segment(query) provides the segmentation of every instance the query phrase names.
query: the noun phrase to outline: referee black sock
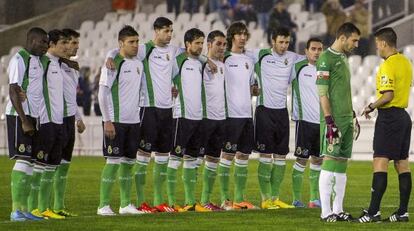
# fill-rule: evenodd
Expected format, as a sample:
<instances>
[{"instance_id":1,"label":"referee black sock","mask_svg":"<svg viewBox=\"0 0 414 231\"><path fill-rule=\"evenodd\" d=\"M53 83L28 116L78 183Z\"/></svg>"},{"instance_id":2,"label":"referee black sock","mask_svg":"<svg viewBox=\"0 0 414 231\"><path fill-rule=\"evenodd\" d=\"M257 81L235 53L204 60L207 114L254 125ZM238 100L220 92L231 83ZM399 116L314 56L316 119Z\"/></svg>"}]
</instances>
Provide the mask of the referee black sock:
<instances>
[{"instance_id":1,"label":"referee black sock","mask_svg":"<svg viewBox=\"0 0 414 231\"><path fill-rule=\"evenodd\" d=\"M410 197L412 185L411 173L410 172L406 172L406 173L399 174L399 182L400 200L400 204L398 212L399 215L402 215L407 212L407 209Z\"/></svg>"},{"instance_id":2,"label":"referee black sock","mask_svg":"<svg viewBox=\"0 0 414 231\"><path fill-rule=\"evenodd\" d=\"M371 199L370 204L368 211L369 215L374 215L379 211L382 198L384 193L385 193L387 185L387 172L376 172L373 174Z\"/></svg>"}]
</instances>

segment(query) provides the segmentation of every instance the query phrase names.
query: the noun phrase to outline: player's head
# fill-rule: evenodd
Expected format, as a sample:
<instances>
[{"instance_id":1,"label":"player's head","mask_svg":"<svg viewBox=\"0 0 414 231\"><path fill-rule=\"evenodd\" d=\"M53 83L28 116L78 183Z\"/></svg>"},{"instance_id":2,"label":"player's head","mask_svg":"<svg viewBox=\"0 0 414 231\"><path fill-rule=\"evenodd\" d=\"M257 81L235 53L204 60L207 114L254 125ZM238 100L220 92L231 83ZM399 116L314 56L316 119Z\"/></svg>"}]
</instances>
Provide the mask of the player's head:
<instances>
[{"instance_id":1,"label":"player's head","mask_svg":"<svg viewBox=\"0 0 414 231\"><path fill-rule=\"evenodd\" d=\"M26 49L32 54L37 56L41 56L45 54L47 52L48 46L48 35L46 31L41 28L37 27L32 27L27 33L26 45Z\"/></svg>"},{"instance_id":2,"label":"player's head","mask_svg":"<svg viewBox=\"0 0 414 231\"><path fill-rule=\"evenodd\" d=\"M233 22L229 27L227 31L227 49L231 51L234 48L244 50L246 44L250 36L246 25L242 22Z\"/></svg>"},{"instance_id":3,"label":"player's head","mask_svg":"<svg viewBox=\"0 0 414 231\"><path fill-rule=\"evenodd\" d=\"M118 41L120 49L120 53L125 57L127 58L131 58L136 56L138 52L139 36L136 30L132 27L128 25L126 25L119 31L118 36Z\"/></svg>"},{"instance_id":4,"label":"player's head","mask_svg":"<svg viewBox=\"0 0 414 231\"><path fill-rule=\"evenodd\" d=\"M159 17L154 21L153 26L155 33L155 38L160 45L164 46L169 44L171 40L173 31L173 26L172 28L173 23L172 21L165 17Z\"/></svg>"},{"instance_id":5,"label":"player's head","mask_svg":"<svg viewBox=\"0 0 414 231\"><path fill-rule=\"evenodd\" d=\"M63 31L56 29L49 31L48 35L49 37L49 47L48 52L53 55L61 58L66 57L67 51L68 50L69 38Z\"/></svg>"},{"instance_id":6,"label":"player's head","mask_svg":"<svg viewBox=\"0 0 414 231\"><path fill-rule=\"evenodd\" d=\"M288 28L282 27L278 27L272 34L272 47L275 52L280 55L284 54L288 49L290 41L290 36L291 34Z\"/></svg>"},{"instance_id":7,"label":"player's head","mask_svg":"<svg viewBox=\"0 0 414 231\"><path fill-rule=\"evenodd\" d=\"M321 40L317 38L310 38L307 42L305 53L309 62L313 64L316 62L323 50L323 44Z\"/></svg>"},{"instance_id":8,"label":"player's head","mask_svg":"<svg viewBox=\"0 0 414 231\"><path fill-rule=\"evenodd\" d=\"M204 34L202 31L196 28L192 28L192 29L187 30L184 36L184 41L186 49L186 50L190 55L194 56L198 56L201 54L204 42L205 35Z\"/></svg>"},{"instance_id":9,"label":"player's head","mask_svg":"<svg viewBox=\"0 0 414 231\"><path fill-rule=\"evenodd\" d=\"M394 50L396 48L397 44L397 36L395 32L392 28L388 27L380 29L374 33L375 41L377 50L379 54L382 58L386 58L387 54L390 49Z\"/></svg>"},{"instance_id":10,"label":"player's head","mask_svg":"<svg viewBox=\"0 0 414 231\"><path fill-rule=\"evenodd\" d=\"M358 43L360 39L360 35L361 33L359 29L353 24L349 22L342 24L338 29L336 33L336 41L338 41L341 48L343 52L347 52L347 53L351 52L354 48L358 47Z\"/></svg>"},{"instance_id":11,"label":"player's head","mask_svg":"<svg viewBox=\"0 0 414 231\"><path fill-rule=\"evenodd\" d=\"M69 38L69 42L67 54L68 57L76 56L77 52L77 51L79 48L79 40L80 34L76 31L72 29L68 28L66 28L62 30Z\"/></svg>"},{"instance_id":12,"label":"player's head","mask_svg":"<svg viewBox=\"0 0 414 231\"><path fill-rule=\"evenodd\" d=\"M210 32L207 37L207 45L209 52L210 55L216 59L221 59L224 57L224 53L226 48L227 43L226 38L223 32L218 30L213 30L215 31Z\"/></svg>"}]
</instances>

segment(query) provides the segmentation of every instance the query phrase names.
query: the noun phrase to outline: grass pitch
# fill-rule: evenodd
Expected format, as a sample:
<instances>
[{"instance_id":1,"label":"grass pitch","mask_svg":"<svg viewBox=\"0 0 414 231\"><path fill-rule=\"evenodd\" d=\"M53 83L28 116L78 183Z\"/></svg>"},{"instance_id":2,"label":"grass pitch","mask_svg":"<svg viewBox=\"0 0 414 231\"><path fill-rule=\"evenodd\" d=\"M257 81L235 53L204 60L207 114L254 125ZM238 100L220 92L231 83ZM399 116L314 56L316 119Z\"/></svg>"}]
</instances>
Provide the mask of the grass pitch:
<instances>
[{"instance_id":1,"label":"grass pitch","mask_svg":"<svg viewBox=\"0 0 414 231\"><path fill-rule=\"evenodd\" d=\"M70 169L66 197L66 207L80 216L60 221L25 222L19 223L9 221L11 207L10 184L10 174L14 161L9 160L4 156L0 156L0 163L0 215L0 230L129 230L207 230L211 231L220 230L335 230L414 230L413 216L410 223L389 224L384 223L376 224L357 224L343 223L325 224L319 221L319 209L289 209L201 213L192 212L169 214L163 213L131 216L102 217L95 215L99 200L99 179L104 162L103 158L95 157L74 157ZM370 189L372 177L371 162L354 162L349 163L347 189L344 202L345 210L357 217L363 208L367 207L370 199ZM388 187L382 203L382 213L384 218L396 210L399 203L399 196L397 176L391 168L388 178ZM249 175L246 193L247 199L258 206L260 202L259 187L257 177L257 161L249 161ZM281 191L281 200L291 203L291 183L292 161L289 161ZM152 202L152 163L148 170L147 186L146 191L147 201ZM112 207L116 213L119 205L119 188L116 184L113 193ZM304 203L308 200L308 168L304 175L303 198ZM184 197L183 187L177 187L177 198L179 203L183 203ZM218 181L216 183L212 198L213 202L218 202L219 198ZM198 181L197 198L200 198L201 180ZM411 199L409 211L413 211L414 203ZM183 185L179 181L178 186Z\"/></svg>"}]
</instances>

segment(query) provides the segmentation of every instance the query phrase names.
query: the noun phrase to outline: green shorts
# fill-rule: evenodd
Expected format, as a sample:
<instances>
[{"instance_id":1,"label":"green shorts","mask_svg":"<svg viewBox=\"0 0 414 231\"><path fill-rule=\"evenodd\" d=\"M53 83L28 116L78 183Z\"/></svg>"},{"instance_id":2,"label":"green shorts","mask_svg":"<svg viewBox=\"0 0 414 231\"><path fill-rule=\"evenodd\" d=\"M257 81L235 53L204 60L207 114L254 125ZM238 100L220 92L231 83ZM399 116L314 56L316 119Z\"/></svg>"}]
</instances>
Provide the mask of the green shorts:
<instances>
[{"instance_id":1,"label":"green shorts","mask_svg":"<svg viewBox=\"0 0 414 231\"><path fill-rule=\"evenodd\" d=\"M328 156L336 158L347 158L345 159L351 158L352 153L353 141L353 124L352 117L343 117L338 119L335 119L335 123L337 126L341 134L341 136L339 144L333 145L333 147L329 145L326 136L326 124L325 120L321 120L320 127L320 132L321 154L323 156Z\"/></svg>"}]
</instances>

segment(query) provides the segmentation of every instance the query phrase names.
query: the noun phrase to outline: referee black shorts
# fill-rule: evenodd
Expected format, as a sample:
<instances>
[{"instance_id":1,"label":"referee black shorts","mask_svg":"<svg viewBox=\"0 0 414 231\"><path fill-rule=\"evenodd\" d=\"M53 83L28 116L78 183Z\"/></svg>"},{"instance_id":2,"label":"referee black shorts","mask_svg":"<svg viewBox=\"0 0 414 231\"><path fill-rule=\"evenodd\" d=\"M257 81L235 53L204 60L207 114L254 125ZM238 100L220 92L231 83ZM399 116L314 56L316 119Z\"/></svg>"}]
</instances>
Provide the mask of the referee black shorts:
<instances>
[{"instance_id":1,"label":"referee black shorts","mask_svg":"<svg viewBox=\"0 0 414 231\"><path fill-rule=\"evenodd\" d=\"M7 124L8 145L9 151L9 156L11 160L18 157L29 159L35 159L34 151L38 143L38 132L36 129L37 121L34 117L26 116L27 120L28 119L35 129L35 132L33 136L30 136L23 133L22 124L20 119L18 116L8 115L6 116Z\"/></svg>"},{"instance_id":2,"label":"referee black shorts","mask_svg":"<svg viewBox=\"0 0 414 231\"><path fill-rule=\"evenodd\" d=\"M71 161L75 140L75 116L70 116L68 117L64 117L63 120L63 132L62 159L69 162Z\"/></svg>"},{"instance_id":3,"label":"referee black shorts","mask_svg":"<svg viewBox=\"0 0 414 231\"><path fill-rule=\"evenodd\" d=\"M288 112L286 108L282 109L273 109L267 108L263 106L259 106L256 108L255 119L255 137L256 151L260 153L269 154L274 154L287 155L289 151L289 136L290 130L289 117Z\"/></svg>"},{"instance_id":4,"label":"referee black shorts","mask_svg":"<svg viewBox=\"0 0 414 231\"><path fill-rule=\"evenodd\" d=\"M306 159L311 156L320 157L320 124L303 121L296 121L296 146L294 155L297 157Z\"/></svg>"},{"instance_id":5,"label":"referee black shorts","mask_svg":"<svg viewBox=\"0 0 414 231\"><path fill-rule=\"evenodd\" d=\"M374 157L383 157L387 158L391 160L403 160L408 158L409 148L410 148L411 134L412 123L411 119L409 115L404 109L392 107L393 108L378 109L378 117L376 121L375 127L373 147L374 151Z\"/></svg>"}]
</instances>

